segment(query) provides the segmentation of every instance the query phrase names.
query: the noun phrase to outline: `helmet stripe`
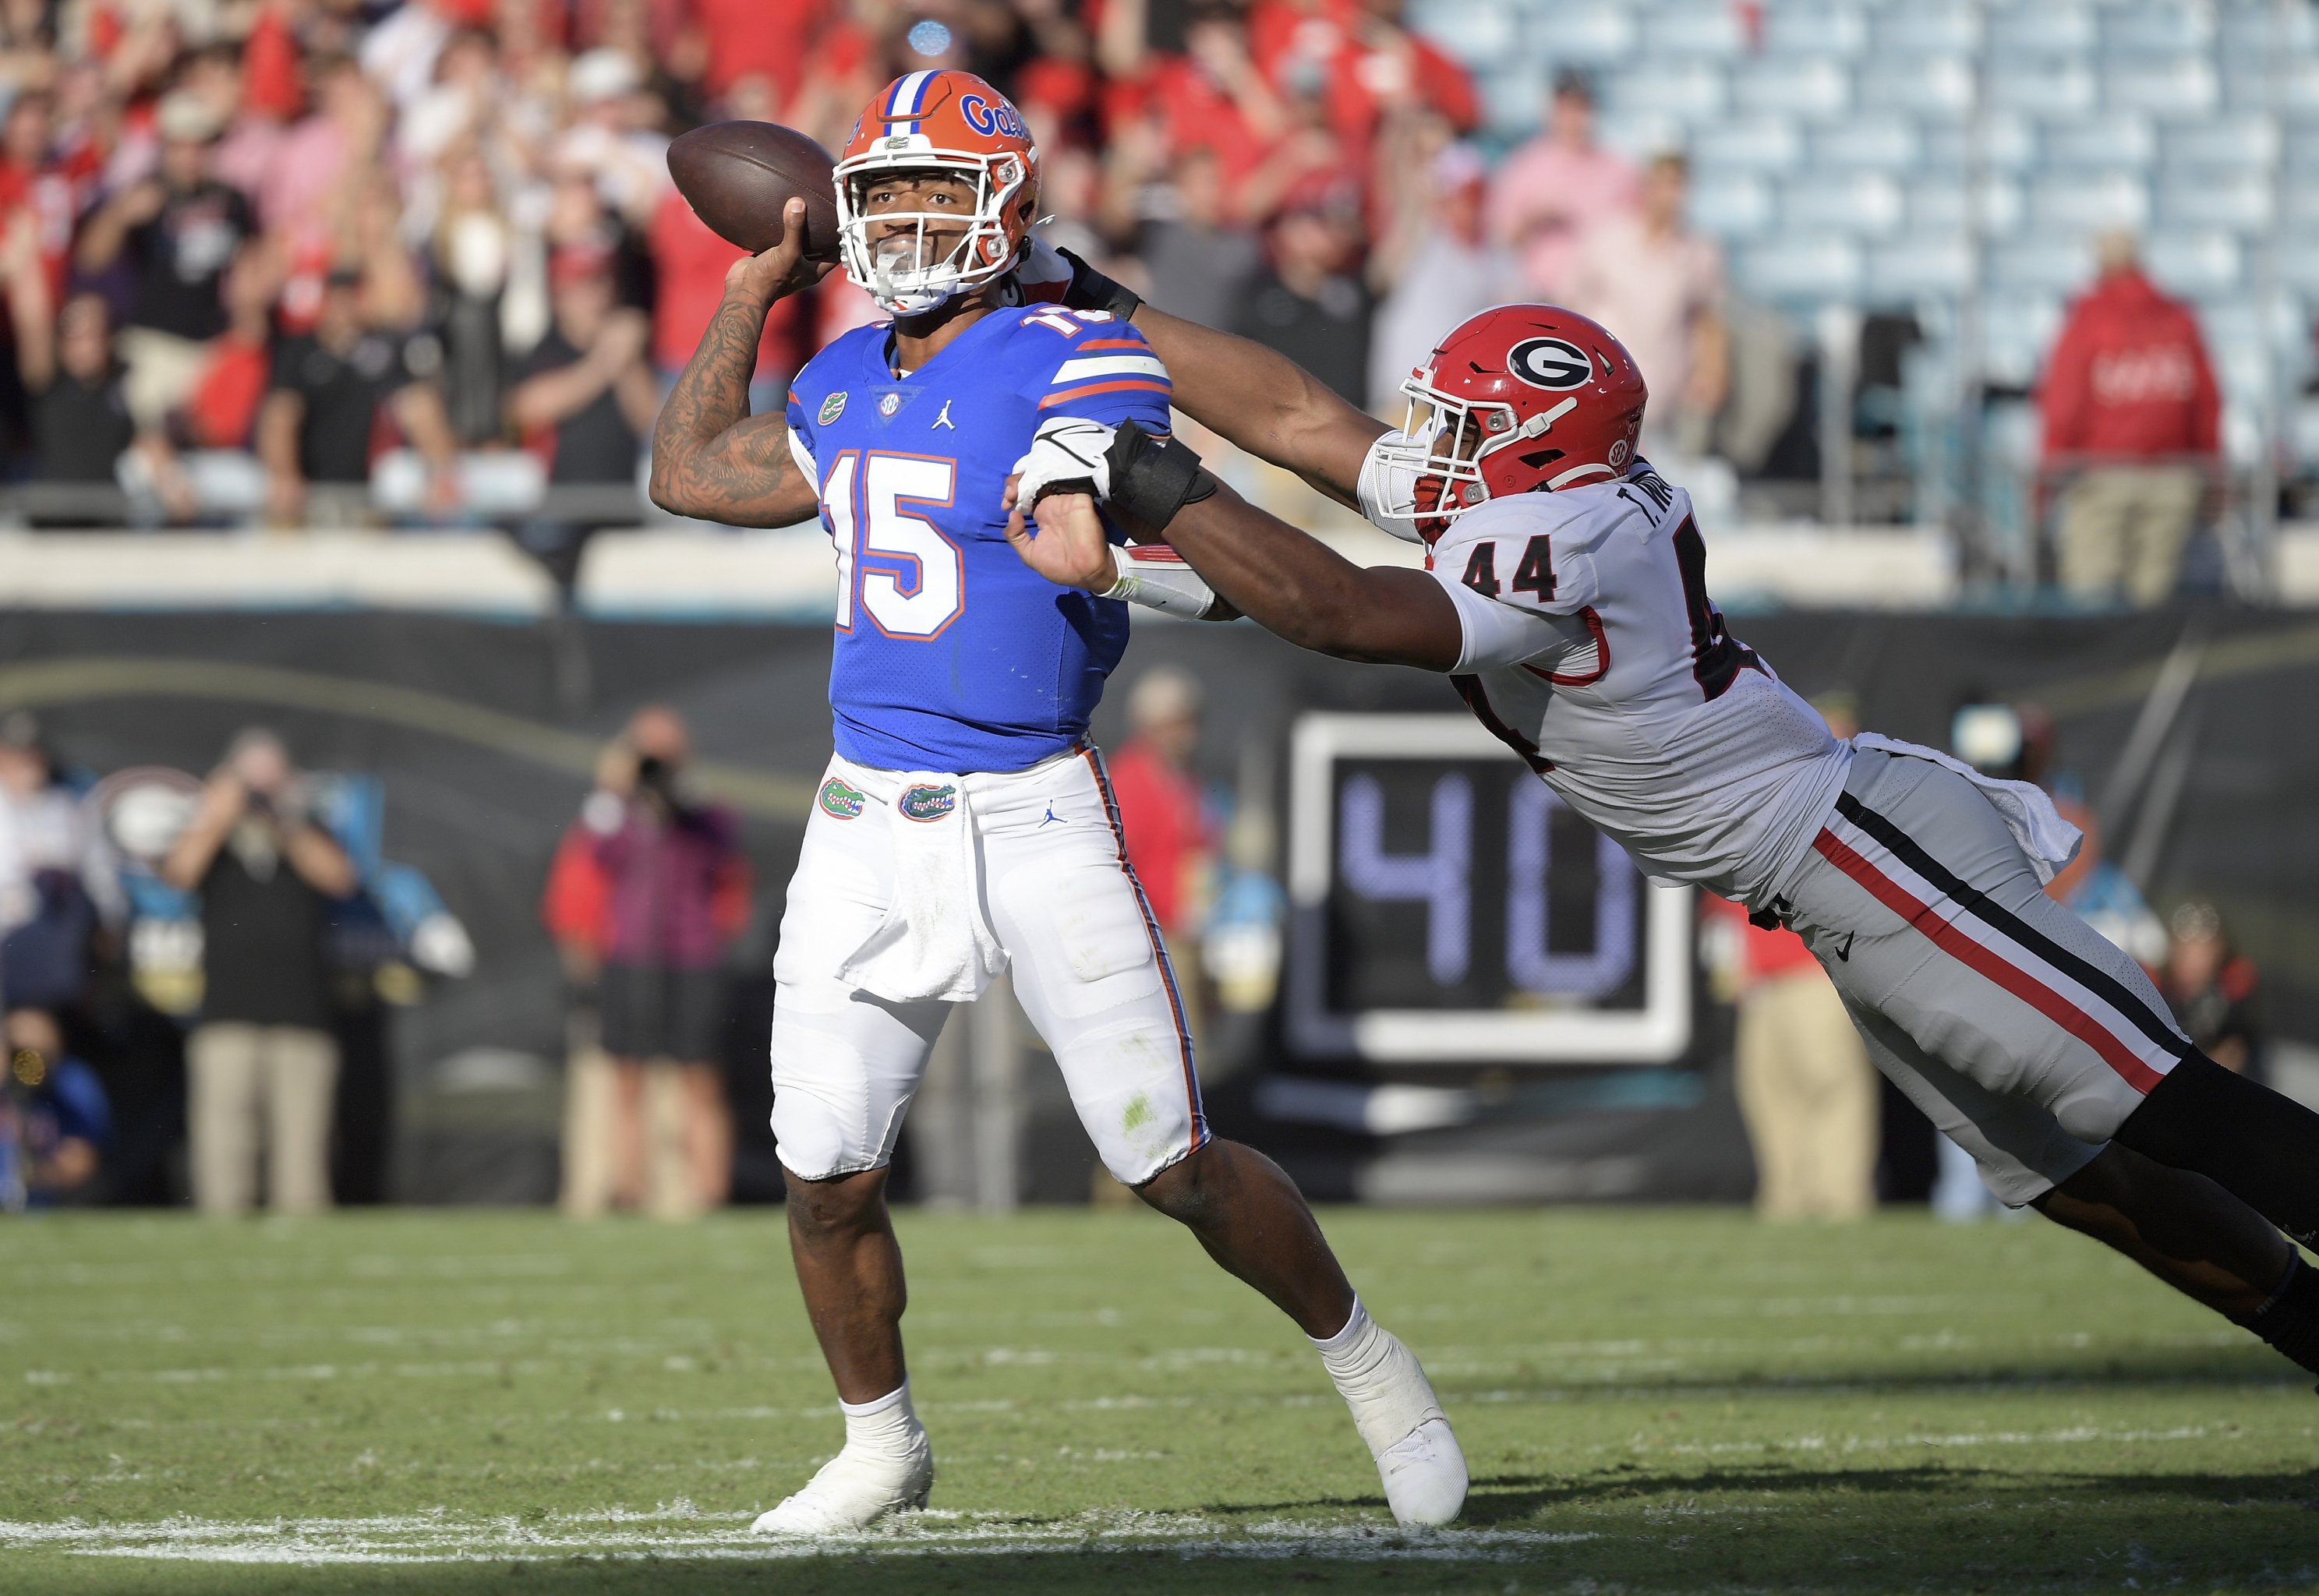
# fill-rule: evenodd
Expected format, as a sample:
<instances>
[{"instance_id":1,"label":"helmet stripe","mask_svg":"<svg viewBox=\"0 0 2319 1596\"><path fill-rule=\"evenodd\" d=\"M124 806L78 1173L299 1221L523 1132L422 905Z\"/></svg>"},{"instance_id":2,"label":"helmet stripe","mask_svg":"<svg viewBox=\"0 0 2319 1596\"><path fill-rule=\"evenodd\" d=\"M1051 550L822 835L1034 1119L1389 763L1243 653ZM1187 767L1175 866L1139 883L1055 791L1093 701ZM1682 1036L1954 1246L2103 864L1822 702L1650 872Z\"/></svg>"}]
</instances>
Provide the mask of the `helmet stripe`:
<instances>
[{"instance_id":1,"label":"helmet stripe","mask_svg":"<svg viewBox=\"0 0 2319 1596\"><path fill-rule=\"evenodd\" d=\"M907 121L908 125L898 130L889 126L889 132L916 133L918 130L915 119L921 109L926 86L935 74L935 70L926 69L907 74L897 81L890 95L884 120L889 123Z\"/></svg>"}]
</instances>

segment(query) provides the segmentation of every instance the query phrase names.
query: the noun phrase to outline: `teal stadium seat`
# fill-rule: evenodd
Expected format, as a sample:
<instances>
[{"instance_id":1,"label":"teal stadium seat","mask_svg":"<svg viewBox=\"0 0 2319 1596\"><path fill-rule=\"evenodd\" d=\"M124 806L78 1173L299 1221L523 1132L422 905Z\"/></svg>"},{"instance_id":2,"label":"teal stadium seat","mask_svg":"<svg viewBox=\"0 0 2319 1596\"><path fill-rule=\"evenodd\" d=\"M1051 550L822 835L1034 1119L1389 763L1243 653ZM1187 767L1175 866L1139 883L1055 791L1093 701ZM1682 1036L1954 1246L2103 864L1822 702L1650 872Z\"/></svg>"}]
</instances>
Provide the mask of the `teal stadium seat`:
<instances>
[{"instance_id":1,"label":"teal stadium seat","mask_svg":"<svg viewBox=\"0 0 2319 1596\"><path fill-rule=\"evenodd\" d=\"M1865 239L1890 238L1900 231L1905 219L1902 188L1892 177L1878 172L1814 172L1800 175L1783 186L1780 213L1782 229L1800 233L1824 233Z\"/></svg>"}]
</instances>

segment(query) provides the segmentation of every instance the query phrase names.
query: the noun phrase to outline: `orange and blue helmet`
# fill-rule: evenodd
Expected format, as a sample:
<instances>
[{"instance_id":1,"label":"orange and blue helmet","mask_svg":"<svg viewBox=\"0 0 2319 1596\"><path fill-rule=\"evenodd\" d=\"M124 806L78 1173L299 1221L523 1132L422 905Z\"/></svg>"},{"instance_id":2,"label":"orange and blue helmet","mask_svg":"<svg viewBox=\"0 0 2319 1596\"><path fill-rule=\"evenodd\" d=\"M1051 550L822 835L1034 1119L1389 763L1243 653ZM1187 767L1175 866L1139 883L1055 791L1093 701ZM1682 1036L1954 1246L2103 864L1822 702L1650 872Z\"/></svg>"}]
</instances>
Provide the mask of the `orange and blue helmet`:
<instances>
[{"instance_id":1,"label":"orange and blue helmet","mask_svg":"<svg viewBox=\"0 0 2319 1596\"><path fill-rule=\"evenodd\" d=\"M835 168L842 259L849 276L890 313L906 316L925 313L1011 270L1020 257L1035 216L1039 182L1039 154L1021 113L1006 97L972 73L934 68L906 74L880 92L860 116ZM873 219L885 225L873 243L866 200L874 183L896 174L947 173L974 185L974 208L959 243L935 257L926 238L930 223L948 231L961 220L955 212L881 212Z\"/></svg>"}]
</instances>

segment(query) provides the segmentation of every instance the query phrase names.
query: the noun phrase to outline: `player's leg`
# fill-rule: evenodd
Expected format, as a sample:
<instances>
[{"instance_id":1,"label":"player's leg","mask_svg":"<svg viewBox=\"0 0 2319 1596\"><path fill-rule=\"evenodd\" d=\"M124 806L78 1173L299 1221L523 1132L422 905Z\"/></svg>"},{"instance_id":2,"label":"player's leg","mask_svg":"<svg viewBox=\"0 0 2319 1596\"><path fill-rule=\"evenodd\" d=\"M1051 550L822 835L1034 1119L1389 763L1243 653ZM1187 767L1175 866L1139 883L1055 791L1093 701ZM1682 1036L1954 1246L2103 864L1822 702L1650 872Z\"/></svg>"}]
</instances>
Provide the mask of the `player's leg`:
<instances>
[{"instance_id":1,"label":"player's leg","mask_svg":"<svg viewBox=\"0 0 2319 1596\"><path fill-rule=\"evenodd\" d=\"M2256 1213L2206 1177L2156 1163L2113 1141L2088 1166L2033 1203L2047 1217L2116 1249L2179 1290L2240 1323L2248 1323L2277 1293L2295 1257L2291 1244Z\"/></svg>"},{"instance_id":2,"label":"player's leg","mask_svg":"<svg viewBox=\"0 0 2319 1596\"><path fill-rule=\"evenodd\" d=\"M2174 1287L2248 1329L2305 1368L2319 1374L2319 1274L2301 1266L2293 1249L2260 1214L2211 1180L2147 1159L2118 1143L2093 1146L2071 1137L2049 1112L2023 1096L1996 1094L1925 1050L1906 1031L1869 1007L1846 1000L1870 1058L1945 1135L1974 1159L1985 1186L2006 1204L2032 1205L2054 1221L2111 1246Z\"/></svg>"},{"instance_id":3,"label":"player's leg","mask_svg":"<svg viewBox=\"0 0 2319 1596\"><path fill-rule=\"evenodd\" d=\"M802 1489L756 1521L759 1531L812 1535L856 1530L888 1512L923 1504L933 1478L932 1453L911 1406L899 1324L906 1303L901 1258L884 1202L885 1173L904 1115L951 1005L939 1000L893 1002L857 990L842 976L846 961L892 910L888 802L831 804L826 798L812 816L789 895L775 964L776 995L770 1052L774 1100L771 1121L787 1185L792 1258L808 1314L837 1387L847 1430L844 1447ZM879 785L876 774L837 761L844 794Z\"/></svg>"},{"instance_id":4,"label":"player's leg","mask_svg":"<svg viewBox=\"0 0 2319 1596\"><path fill-rule=\"evenodd\" d=\"M901 1257L886 1202L887 1170L883 1168L810 1181L785 1169L787 1218L793 1263L812 1327L842 1402L864 1404L900 1387L907 1376L899 1322L907 1303Z\"/></svg>"},{"instance_id":5,"label":"player's leg","mask_svg":"<svg viewBox=\"0 0 2319 1596\"><path fill-rule=\"evenodd\" d=\"M1054 1052L1082 1121L1109 1171L1152 1206L1183 1222L1220 1265L1276 1303L1313 1341L1373 1454L1395 1517L1408 1523L1439 1524L1456 1517L1467 1481L1462 1453L1416 1358L1363 1310L1304 1200L1284 1171L1255 1150L1211 1137L1200 1101L1191 1042L1157 928L1124 861L1101 770L1091 756L976 787L991 920L1012 959L1015 989L1030 1019Z\"/></svg>"},{"instance_id":6,"label":"player's leg","mask_svg":"<svg viewBox=\"0 0 2319 1596\"><path fill-rule=\"evenodd\" d=\"M2319 1114L2193 1052L2152 1088L2116 1131L2115 1140L2160 1163L2202 1175L2225 1187L2300 1242L2319 1244Z\"/></svg>"},{"instance_id":7,"label":"player's leg","mask_svg":"<svg viewBox=\"0 0 2319 1596\"><path fill-rule=\"evenodd\" d=\"M1797 925L1847 996L1878 1009L1939 1057L1994 1090L2022 1094L2049 1108L2073 1136L2094 1144L2116 1138L2152 1160L2206 1176L2298 1240L2319 1238L2319 1114L2211 1062L2191 1046L2140 966L2045 894L1995 809L1963 779L1926 761L1865 752L1807 870L1810 910L1799 899Z\"/></svg>"},{"instance_id":8,"label":"player's leg","mask_svg":"<svg viewBox=\"0 0 2319 1596\"><path fill-rule=\"evenodd\" d=\"M1342 1329L1352 1314L1356 1295L1294 1182L1277 1164L1251 1147L1213 1137L1132 1189L1146 1204L1186 1226L1216 1263L1272 1301L1310 1337L1322 1341Z\"/></svg>"},{"instance_id":9,"label":"player's leg","mask_svg":"<svg viewBox=\"0 0 2319 1596\"><path fill-rule=\"evenodd\" d=\"M2164 1113L2170 1127L2214 1097L2210 1065L2179 1035L2139 967L2040 891L2033 871L1993 807L1963 779L1926 762L1864 753L1814 856L1783 885L1797 928L1836 980L1877 1065L1978 1163L1991 1191L2017 1207L2063 1188L2045 1211L2116 1246L2131 1223L2138 1239L2126 1249L2175 1285L2200 1277L2198 1268L2252 1270L2239 1284L2281 1298L2272 1314L2243 1321L2301 1362L2310 1351L2287 1319L2303 1320L2308 1287L2278 1251L2269 1266L2246 1249L2247 1226L2282 1218L2245 1192L2246 1176L2213 1170L2215 1192L2149 1175L2138 1182L2117 1176L2123 1158L2077 1181L2109 1140L2145 1112ZM2235 1093L2233 1123L2259 1141L2282 1189L2297 1190L2286 1164L2298 1108L2277 1098L2288 1131L2258 1131ZM2172 1163L2131 1138L2125 1145L2161 1167ZM2191 1086L2158 1094L2176 1073Z\"/></svg>"},{"instance_id":10,"label":"player's leg","mask_svg":"<svg viewBox=\"0 0 2319 1596\"><path fill-rule=\"evenodd\" d=\"M787 960L777 992L771 1051L774 1096L771 1123L788 1189L787 1211L794 1266L808 1313L836 1386L847 1429L844 1447L806 1486L755 1521L761 1532L816 1535L857 1530L890 1511L923 1505L934 1478L930 1446L911 1406L899 1325L907 1301L901 1257L885 1201L886 1172L907 1105L951 1005L939 1002L894 1004L850 989L831 975L802 973L803 957Z\"/></svg>"}]
</instances>

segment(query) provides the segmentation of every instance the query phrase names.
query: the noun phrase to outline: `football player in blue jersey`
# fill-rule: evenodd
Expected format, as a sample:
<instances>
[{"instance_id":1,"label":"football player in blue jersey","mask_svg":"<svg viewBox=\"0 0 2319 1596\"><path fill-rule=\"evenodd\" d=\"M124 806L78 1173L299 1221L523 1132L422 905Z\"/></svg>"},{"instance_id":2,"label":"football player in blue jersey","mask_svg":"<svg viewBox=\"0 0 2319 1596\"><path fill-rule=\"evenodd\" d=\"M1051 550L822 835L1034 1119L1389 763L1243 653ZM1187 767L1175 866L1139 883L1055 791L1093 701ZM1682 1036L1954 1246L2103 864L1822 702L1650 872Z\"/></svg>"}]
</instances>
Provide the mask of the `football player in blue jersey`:
<instances>
[{"instance_id":1,"label":"football player in blue jersey","mask_svg":"<svg viewBox=\"0 0 2319 1596\"><path fill-rule=\"evenodd\" d=\"M1038 155L1017 110L979 77L949 69L907 74L867 106L835 170L844 267L893 318L839 338L799 373L784 416L748 414L747 386L768 307L829 270L800 258L805 203L789 203L783 245L733 267L717 315L669 396L654 436L652 497L670 510L736 525L780 527L818 514L833 537L841 578L830 690L836 750L812 813L781 926L771 1057L795 1269L846 1418L844 1450L755 1526L772 1534L840 1535L925 1501L934 1471L925 1433L912 1410L899 1329L906 1292L883 1188L902 1116L952 1005L977 997L1002 970L1060 1065L1080 1118L1111 1174L1188 1228L1218 1263L1264 1294L1311 1336L1377 1464L1390 1508L1403 1523L1446 1524L1460 1510L1468 1475L1456 1439L1415 1357L1367 1314L1291 1180L1263 1155L1210 1133L1172 971L1123 848L1101 760L1086 741L1090 714L1128 639L1124 598L1177 607L1168 568L1123 558L1123 581L1103 596L1056 585L1024 567L1006 542L1005 482L1043 420L1064 416L1165 434L1171 384L1141 334L1106 313L1027 302L1020 275L1036 209Z\"/></svg>"}]
</instances>

